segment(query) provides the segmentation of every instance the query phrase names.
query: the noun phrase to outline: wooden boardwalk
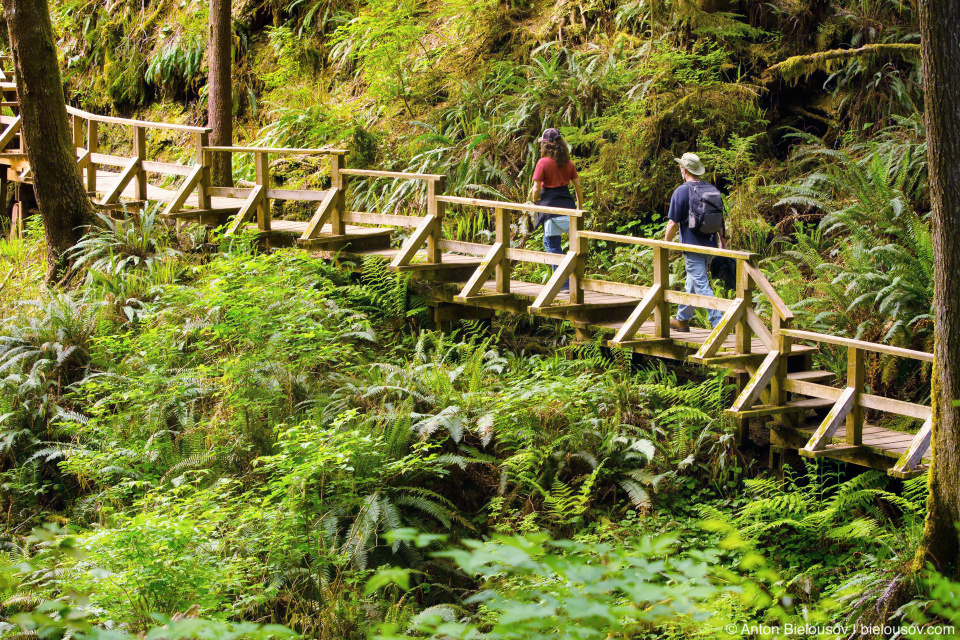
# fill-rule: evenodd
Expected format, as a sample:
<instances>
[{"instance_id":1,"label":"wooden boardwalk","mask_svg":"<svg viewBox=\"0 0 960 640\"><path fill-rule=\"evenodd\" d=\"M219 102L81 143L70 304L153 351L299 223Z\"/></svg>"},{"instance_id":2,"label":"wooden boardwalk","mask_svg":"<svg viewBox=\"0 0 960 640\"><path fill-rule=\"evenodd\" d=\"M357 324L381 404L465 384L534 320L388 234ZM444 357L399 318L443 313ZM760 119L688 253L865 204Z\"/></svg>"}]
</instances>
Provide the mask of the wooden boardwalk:
<instances>
[{"instance_id":1,"label":"wooden boardwalk","mask_svg":"<svg viewBox=\"0 0 960 640\"><path fill-rule=\"evenodd\" d=\"M748 438L750 421L769 429L772 451L796 450L806 457L828 457L883 470L901 478L915 476L927 468L931 407L873 395L863 385L867 357L901 357L932 363L931 354L794 329L792 313L759 268L756 255L583 230L583 211L552 209L529 204L482 200L445 194L445 176L348 168L346 151L331 149L275 149L209 146L209 129L100 116L70 108L78 163L86 186L100 208L118 216L122 208L140 209L149 202L162 202L164 219L227 226L227 234L254 229L269 246L299 245L320 259L332 260L346 268L358 269L365 259L380 258L394 271L405 273L432 303L437 323L489 316L497 312L543 316L570 322L581 341L599 341L610 348L727 370L739 385L739 394L727 412L736 425L739 438ZM685 251L735 259L738 283L732 298L706 297L683 292L670 277L670 259ZM360 179L404 180L420 183L425 212L415 215L349 210L349 181ZM510 229L512 215L539 211L570 215L570 250L563 255L516 247ZM590 267L591 243L630 244L650 253L650 272L644 284L621 283ZM270 158L289 156L324 156L330 161L330 188L324 191L274 188ZM19 135L19 116L0 116L0 195L31 181L30 166ZM447 237L446 212L453 209L485 208L493 211L493 241L487 245ZM210 180L211 153L253 154L257 182L239 187L214 186ZM724 317L715 331L692 327L688 333L672 332L668 322L679 303L720 310ZM178 138L192 163L180 164L151 159L147 132L158 130ZM823 343L846 348L848 363L844 381L816 368L815 354ZM317 209L309 221L272 219L271 200L306 201ZM103 127L118 127L129 133L129 146L123 155L101 154L99 147ZM517 264L551 265L557 269L544 283L513 277ZM917 433L906 433L871 424L889 414L903 416L922 424ZM0 86L6 102L13 88L0 71ZM762 299L770 312L761 317L755 304ZM569 278L570 292L559 290Z\"/></svg>"}]
</instances>

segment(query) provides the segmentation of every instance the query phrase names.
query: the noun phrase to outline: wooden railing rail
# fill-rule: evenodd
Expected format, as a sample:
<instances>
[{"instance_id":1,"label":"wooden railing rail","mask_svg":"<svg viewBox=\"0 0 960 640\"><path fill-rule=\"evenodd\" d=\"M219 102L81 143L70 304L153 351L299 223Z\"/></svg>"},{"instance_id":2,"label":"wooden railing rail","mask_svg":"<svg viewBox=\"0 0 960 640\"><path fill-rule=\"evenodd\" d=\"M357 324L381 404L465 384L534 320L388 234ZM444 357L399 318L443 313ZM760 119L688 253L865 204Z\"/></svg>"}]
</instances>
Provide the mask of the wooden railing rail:
<instances>
[{"instance_id":1,"label":"wooden railing rail","mask_svg":"<svg viewBox=\"0 0 960 640\"><path fill-rule=\"evenodd\" d=\"M444 203L485 208L500 209L512 211L516 211L531 212L535 213L540 212L550 214L563 215L575 217L583 217L586 212L580 209L571 209L543 206L530 203L517 203L505 201L500 201L459 197L453 196L438 196L437 200Z\"/></svg>"},{"instance_id":2,"label":"wooden railing rail","mask_svg":"<svg viewBox=\"0 0 960 640\"><path fill-rule=\"evenodd\" d=\"M94 114L68 105L66 108L69 115L77 116L87 121L94 121L104 123L122 125L147 129L165 130L196 134L197 133L210 133L212 129L205 127L200 127L124 118Z\"/></svg>"},{"instance_id":3,"label":"wooden railing rail","mask_svg":"<svg viewBox=\"0 0 960 640\"><path fill-rule=\"evenodd\" d=\"M857 450L863 445L864 410L869 409L903 416L925 422L920 431L914 438L909 448L889 473L905 478L913 474L929 447L931 407L866 393L864 388L866 356L871 353L907 358L928 363L933 363L933 355L929 353L813 332L783 328L778 333L778 338L835 345L847 348L847 371L844 388L839 388L807 381L782 377L779 382L780 390L832 401L834 405L800 453L808 458ZM831 444L840 424L845 424L845 437L843 444ZM738 400L732 411L742 408Z\"/></svg>"},{"instance_id":4,"label":"wooden railing rail","mask_svg":"<svg viewBox=\"0 0 960 640\"><path fill-rule=\"evenodd\" d=\"M655 339L670 338L670 304L688 304L724 312L723 318L691 360L705 364L715 356L731 332L735 332L736 354L750 355L752 335L755 331L767 347L773 348L773 333L765 328L753 309L751 296L752 282L746 267L759 257L755 253L693 245L593 231L582 231L579 235L582 243L592 240L648 247L653 250L653 285L644 295L640 303L610 343L619 347L631 342L646 321L653 315ZM737 268L736 278L737 286L736 297L732 300L693 294L671 289L669 281L669 258L671 252L685 252L716 257L724 257L736 260ZM608 285L604 288L610 293L620 293L617 287ZM590 279L589 286L596 286L595 281ZM625 289L622 294L630 295Z\"/></svg>"},{"instance_id":5,"label":"wooden railing rail","mask_svg":"<svg viewBox=\"0 0 960 640\"><path fill-rule=\"evenodd\" d=\"M267 153L273 155L336 155L343 156L348 154L348 151L339 149L329 148L283 148L261 147L233 146L207 146L203 149L208 152L239 153Z\"/></svg>"},{"instance_id":6,"label":"wooden railing rail","mask_svg":"<svg viewBox=\"0 0 960 640\"><path fill-rule=\"evenodd\" d=\"M931 353L863 341L843 337L800 330L784 330L782 333L796 339L849 347L865 351L912 359L930 363L934 363L934 357Z\"/></svg>"}]
</instances>

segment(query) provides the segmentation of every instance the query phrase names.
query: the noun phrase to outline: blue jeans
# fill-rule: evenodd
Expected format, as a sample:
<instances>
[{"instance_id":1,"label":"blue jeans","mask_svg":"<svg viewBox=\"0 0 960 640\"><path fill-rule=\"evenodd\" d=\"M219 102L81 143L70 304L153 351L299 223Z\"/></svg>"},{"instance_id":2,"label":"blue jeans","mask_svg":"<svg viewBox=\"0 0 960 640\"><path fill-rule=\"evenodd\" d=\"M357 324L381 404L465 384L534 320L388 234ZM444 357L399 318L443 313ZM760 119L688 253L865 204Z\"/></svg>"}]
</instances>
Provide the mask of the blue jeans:
<instances>
[{"instance_id":1,"label":"blue jeans","mask_svg":"<svg viewBox=\"0 0 960 640\"><path fill-rule=\"evenodd\" d=\"M546 252L556 254L563 254L562 245L562 235L544 235L543 237L544 247ZM560 289L563 290L569 290L569 278ZM552 270L556 270L556 265L550 265Z\"/></svg>"},{"instance_id":2,"label":"blue jeans","mask_svg":"<svg viewBox=\"0 0 960 640\"><path fill-rule=\"evenodd\" d=\"M712 257L707 255L685 252L684 254L686 273L686 292L710 296L715 296L709 284L709 267ZM677 318L682 321L689 321L694 315L694 307L690 305L680 305L677 314ZM711 309L708 314L711 325L715 328L724 315L719 311Z\"/></svg>"}]
</instances>

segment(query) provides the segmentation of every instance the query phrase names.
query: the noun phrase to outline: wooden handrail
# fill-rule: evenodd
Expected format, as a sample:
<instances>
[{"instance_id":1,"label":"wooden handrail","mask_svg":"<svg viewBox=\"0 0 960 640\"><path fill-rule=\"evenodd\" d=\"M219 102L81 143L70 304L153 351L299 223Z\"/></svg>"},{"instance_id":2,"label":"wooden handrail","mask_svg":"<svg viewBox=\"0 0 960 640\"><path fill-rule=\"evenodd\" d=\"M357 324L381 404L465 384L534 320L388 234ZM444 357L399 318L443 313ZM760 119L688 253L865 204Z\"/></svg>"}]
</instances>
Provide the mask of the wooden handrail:
<instances>
[{"instance_id":1,"label":"wooden handrail","mask_svg":"<svg viewBox=\"0 0 960 640\"><path fill-rule=\"evenodd\" d=\"M587 211L579 209L571 209L541 206L529 203L517 203L478 199L465 198L452 196L437 196L435 200L445 203L516 211L539 212L550 214L563 215L578 217L582 217Z\"/></svg>"},{"instance_id":2,"label":"wooden handrail","mask_svg":"<svg viewBox=\"0 0 960 640\"><path fill-rule=\"evenodd\" d=\"M807 331L790 329L782 329L780 333L791 338L848 347L868 351L923 361L932 363L935 357L930 353L885 345L825 334Z\"/></svg>"},{"instance_id":3,"label":"wooden handrail","mask_svg":"<svg viewBox=\"0 0 960 640\"><path fill-rule=\"evenodd\" d=\"M359 177L382 178L435 181L444 180L445 176L438 174L426 174L372 170L354 169L349 169L345 168L339 170L342 175Z\"/></svg>"},{"instance_id":4,"label":"wooden handrail","mask_svg":"<svg viewBox=\"0 0 960 640\"><path fill-rule=\"evenodd\" d=\"M257 147L235 146L205 146L203 151L214 152L241 153L268 153L274 155L347 155L347 150L320 148L277 148Z\"/></svg>"},{"instance_id":5,"label":"wooden handrail","mask_svg":"<svg viewBox=\"0 0 960 640\"><path fill-rule=\"evenodd\" d=\"M759 256L754 253L730 250L651 239L600 232L586 231L581 231L580 236L587 239L638 245L675 251L695 253L720 257L726 257L741 260L750 260L755 259Z\"/></svg>"},{"instance_id":6,"label":"wooden handrail","mask_svg":"<svg viewBox=\"0 0 960 640\"><path fill-rule=\"evenodd\" d=\"M794 320L794 315L773 286L758 267L758 266L749 260L745 265L748 274L753 281L770 302L772 307L782 320Z\"/></svg>"},{"instance_id":7,"label":"wooden handrail","mask_svg":"<svg viewBox=\"0 0 960 640\"><path fill-rule=\"evenodd\" d=\"M69 115L79 116L84 119L107 123L139 127L155 129L176 131L194 133L210 133L212 130L208 128L183 125L160 123L148 121L99 115L75 108L68 105L66 108Z\"/></svg>"}]
</instances>

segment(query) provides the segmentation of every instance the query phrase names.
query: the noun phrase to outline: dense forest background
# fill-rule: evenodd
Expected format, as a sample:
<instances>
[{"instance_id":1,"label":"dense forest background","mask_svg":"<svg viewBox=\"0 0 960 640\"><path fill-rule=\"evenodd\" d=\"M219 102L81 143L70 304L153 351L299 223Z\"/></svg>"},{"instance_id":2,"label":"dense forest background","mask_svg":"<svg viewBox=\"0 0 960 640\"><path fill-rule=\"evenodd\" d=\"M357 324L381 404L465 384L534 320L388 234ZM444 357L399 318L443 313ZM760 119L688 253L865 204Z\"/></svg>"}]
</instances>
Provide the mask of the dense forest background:
<instances>
[{"instance_id":1,"label":"dense forest background","mask_svg":"<svg viewBox=\"0 0 960 640\"><path fill-rule=\"evenodd\" d=\"M893 637L882 625L959 623L960 586L933 572L917 574L909 566L924 518L924 478L903 483L822 460L772 477L754 452L739 450L722 415L732 392L723 375L632 362L571 340L569 327L510 318L461 323L453 336L434 332L408 282L371 260L356 279L294 250L262 254L251 241L163 225L151 209L135 224L103 220L74 251L83 271L66 290L43 290L42 234L33 220L24 238L0 241L0 446L6 554L5 633L152 633L152 637L282 635L281 629L243 625L277 623L310 637L576 637L768 637L775 632L742 632L743 625L819 625L809 637ZM234 106L238 144L292 147L346 146L353 166L447 174L450 192L525 201L542 128L560 127L583 177L591 228L650 236L661 233L669 195L680 180L673 157L697 151L725 194L733 246L763 255L762 267L805 328L930 351L933 270L915 3L896 0L777 0L761 3L716 0L359 2L297 0L233 5ZM189 0L130 2L56 2L52 6L69 102L92 111L195 124L205 124L207 5ZM866 376L875 393L929 402L930 370L890 358L874 358ZM419 209L420 193L383 181L351 193L373 211ZM651 261L642 249L612 250L595 258L627 280ZM290 185L323 186L327 168L301 159L283 161ZM493 227L482 213L458 213L451 223L461 239L482 238ZM826 348L821 363L841 373L846 359ZM539 241L519 222L516 242ZM253 166L235 165L236 179L251 179Z\"/></svg>"}]
</instances>

